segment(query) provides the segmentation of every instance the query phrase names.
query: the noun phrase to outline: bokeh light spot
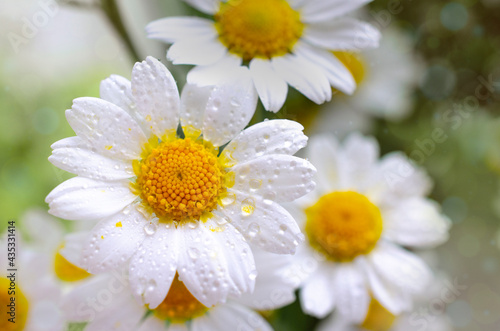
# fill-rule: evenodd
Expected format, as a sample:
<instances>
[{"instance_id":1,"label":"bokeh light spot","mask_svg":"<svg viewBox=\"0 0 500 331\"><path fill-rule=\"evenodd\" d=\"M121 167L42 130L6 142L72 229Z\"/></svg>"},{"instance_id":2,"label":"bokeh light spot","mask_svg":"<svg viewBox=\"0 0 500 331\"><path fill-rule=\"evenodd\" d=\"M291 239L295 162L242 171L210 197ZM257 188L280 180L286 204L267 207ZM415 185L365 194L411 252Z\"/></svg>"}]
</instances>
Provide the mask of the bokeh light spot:
<instances>
[{"instance_id":1,"label":"bokeh light spot","mask_svg":"<svg viewBox=\"0 0 500 331\"><path fill-rule=\"evenodd\" d=\"M455 2L451 2L444 6L441 11L440 16L440 20L442 25L447 29L451 31L457 31L465 27L468 21L468 12L466 8L461 4Z\"/></svg>"}]
</instances>

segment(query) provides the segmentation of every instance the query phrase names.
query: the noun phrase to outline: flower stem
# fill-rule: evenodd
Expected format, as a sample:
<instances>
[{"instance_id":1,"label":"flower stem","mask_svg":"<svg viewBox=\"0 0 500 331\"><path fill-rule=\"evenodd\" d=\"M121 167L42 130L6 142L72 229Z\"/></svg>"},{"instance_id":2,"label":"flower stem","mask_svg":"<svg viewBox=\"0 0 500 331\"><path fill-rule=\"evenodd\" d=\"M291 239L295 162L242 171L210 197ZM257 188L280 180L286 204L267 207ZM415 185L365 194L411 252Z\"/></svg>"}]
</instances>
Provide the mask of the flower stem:
<instances>
[{"instance_id":1,"label":"flower stem","mask_svg":"<svg viewBox=\"0 0 500 331\"><path fill-rule=\"evenodd\" d=\"M115 0L101 0L101 8L120 37L125 44L133 61L138 62L142 60L130 37L122 20L118 6Z\"/></svg>"}]
</instances>

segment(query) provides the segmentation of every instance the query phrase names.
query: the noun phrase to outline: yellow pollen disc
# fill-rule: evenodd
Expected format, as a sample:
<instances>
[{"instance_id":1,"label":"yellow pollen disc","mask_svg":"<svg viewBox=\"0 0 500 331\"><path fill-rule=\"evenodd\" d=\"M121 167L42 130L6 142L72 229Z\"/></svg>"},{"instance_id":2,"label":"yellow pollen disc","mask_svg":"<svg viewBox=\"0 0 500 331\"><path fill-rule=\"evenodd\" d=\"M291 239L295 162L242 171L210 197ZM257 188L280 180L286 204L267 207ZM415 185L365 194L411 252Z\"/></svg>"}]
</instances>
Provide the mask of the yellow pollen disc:
<instances>
[{"instance_id":1,"label":"yellow pollen disc","mask_svg":"<svg viewBox=\"0 0 500 331\"><path fill-rule=\"evenodd\" d=\"M64 257L60 254L60 250L64 247L62 244L57 251L55 256L54 263L54 267L55 273L58 278L63 281L72 282L84 279L91 275L86 271L76 266L70 262Z\"/></svg>"},{"instance_id":2,"label":"yellow pollen disc","mask_svg":"<svg viewBox=\"0 0 500 331\"><path fill-rule=\"evenodd\" d=\"M370 252L375 246L381 235L382 229L382 218L379 209L364 196L356 192L350 191L345 192L334 192L323 196L318 200L316 204L306 209L307 220L305 229L312 247L323 253L330 259L339 262L346 262L351 261L359 255L366 254Z\"/></svg>"},{"instance_id":3,"label":"yellow pollen disc","mask_svg":"<svg viewBox=\"0 0 500 331\"><path fill-rule=\"evenodd\" d=\"M369 308L368 313L364 321L361 326L364 329L372 331L386 331L390 330L396 318L396 317L386 309L376 300L372 298Z\"/></svg>"},{"instance_id":4,"label":"yellow pollen disc","mask_svg":"<svg viewBox=\"0 0 500 331\"><path fill-rule=\"evenodd\" d=\"M168 293L164 300L153 312L158 318L167 320L174 322L182 323L188 320L204 315L209 309L198 301L178 278L178 274L176 274Z\"/></svg>"},{"instance_id":5,"label":"yellow pollen disc","mask_svg":"<svg viewBox=\"0 0 500 331\"><path fill-rule=\"evenodd\" d=\"M16 279L16 283L11 283L10 279L4 277L0 277L0 303L2 315L0 319L0 330L5 331L20 331L24 329L28 314L28 302L25 296L17 285L18 279ZM9 318L15 317L14 319L15 323L9 322ZM11 310L14 314L10 315ZM14 297L14 301L10 299ZM15 308L11 308L14 304Z\"/></svg>"},{"instance_id":6,"label":"yellow pollen disc","mask_svg":"<svg viewBox=\"0 0 500 331\"><path fill-rule=\"evenodd\" d=\"M366 72L365 64L363 59L360 54L351 52L339 51L334 51L333 53L347 68L352 74L357 85L359 85L363 80L365 76Z\"/></svg>"},{"instance_id":7,"label":"yellow pollen disc","mask_svg":"<svg viewBox=\"0 0 500 331\"><path fill-rule=\"evenodd\" d=\"M148 156L144 158L136 168L137 181L135 186L138 190L143 201L163 221L183 221L191 219L199 220L202 215L211 211L216 208L219 196L224 192L224 168L218 161L216 150L211 150L203 145L189 138L163 142L151 150Z\"/></svg>"},{"instance_id":8,"label":"yellow pollen disc","mask_svg":"<svg viewBox=\"0 0 500 331\"><path fill-rule=\"evenodd\" d=\"M304 26L301 22L299 13L290 7L286 0L230 0L221 4L219 12L215 15L216 27L219 33L219 37L221 41L228 49L232 53L241 56L243 60L248 61L256 57L269 59L275 56L281 56L289 53L302 34Z\"/></svg>"}]
</instances>

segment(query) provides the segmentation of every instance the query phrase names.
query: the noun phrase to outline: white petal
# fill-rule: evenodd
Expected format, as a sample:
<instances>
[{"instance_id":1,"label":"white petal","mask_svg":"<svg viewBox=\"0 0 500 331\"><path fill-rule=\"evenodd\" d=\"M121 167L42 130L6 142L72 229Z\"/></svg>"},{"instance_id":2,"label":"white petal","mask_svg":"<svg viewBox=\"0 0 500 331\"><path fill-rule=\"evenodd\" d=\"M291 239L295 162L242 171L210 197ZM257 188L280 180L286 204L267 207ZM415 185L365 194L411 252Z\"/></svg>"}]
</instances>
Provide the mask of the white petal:
<instances>
[{"instance_id":1,"label":"white petal","mask_svg":"<svg viewBox=\"0 0 500 331\"><path fill-rule=\"evenodd\" d=\"M111 278L110 274L102 274L89 278L87 281L83 282L78 286L73 287L70 292L63 296L61 304L61 308L64 312L69 322L87 322L95 316L96 312L92 309L85 309L85 301L91 297L96 297L99 292L104 289ZM79 308L83 305L83 309Z\"/></svg>"},{"instance_id":2,"label":"white petal","mask_svg":"<svg viewBox=\"0 0 500 331\"><path fill-rule=\"evenodd\" d=\"M377 247L373 250L367 258L369 262L373 267L376 273L388 283L392 284L406 292L415 294L423 290L429 283L432 277L432 272L426 264L417 256L393 244L386 242L379 242Z\"/></svg>"},{"instance_id":3,"label":"white petal","mask_svg":"<svg viewBox=\"0 0 500 331\"><path fill-rule=\"evenodd\" d=\"M243 75L239 80L226 83L215 87L208 100L206 107L203 128L203 138L217 147L227 143L244 129L250 121L256 109L258 99L257 94L249 75Z\"/></svg>"},{"instance_id":4,"label":"white petal","mask_svg":"<svg viewBox=\"0 0 500 331\"><path fill-rule=\"evenodd\" d=\"M156 231L153 235L146 237L141 246L131 260L129 267L130 282L133 293L136 298L151 309L156 308L166 297L176 273L177 266L177 262L179 254L178 234L174 225L167 228L164 224L158 223ZM141 229L144 234L144 226Z\"/></svg>"},{"instance_id":5,"label":"white petal","mask_svg":"<svg viewBox=\"0 0 500 331\"><path fill-rule=\"evenodd\" d=\"M135 63L132 74L132 90L137 106L137 111L143 119L143 123L147 125L155 135L161 138L166 133L177 129L179 123L180 107L180 100L176 82L166 67L157 60L152 57L147 57L146 61Z\"/></svg>"},{"instance_id":6,"label":"white petal","mask_svg":"<svg viewBox=\"0 0 500 331\"><path fill-rule=\"evenodd\" d=\"M341 183L338 160L339 148L337 140L333 136L327 135L320 135L311 138L306 152L306 156L317 169L317 184L322 193L329 193L340 187Z\"/></svg>"},{"instance_id":7,"label":"white petal","mask_svg":"<svg viewBox=\"0 0 500 331\"><path fill-rule=\"evenodd\" d=\"M184 87L181 94L181 124L184 131L197 131L201 132L203 128L203 124L206 106L209 98L214 88L213 86L209 86L201 87L194 84L187 83Z\"/></svg>"},{"instance_id":8,"label":"white petal","mask_svg":"<svg viewBox=\"0 0 500 331\"><path fill-rule=\"evenodd\" d=\"M383 213L384 225L384 237L404 246L419 247L419 248L434 247L443 243L448 239L448 232L452 222L445 216L440 213L438 204L433 201L419 198L412 198L399 201L399 205Z\"/></svg>"},{"instance_id":9,"label":"white petal","mask_svg":"<svg viewBox=\"0 0 500 331\"><path fill-rule=\"evenodd\" d=\"M133 117L135 116L135 104L131 89L131 82L127 79L121 76L117 75L111 75L110 77L102 81L100 85L100 95L101 99L105 100L114 104L126 111Z\"/></svg>"},{"instance_id":10,"label":"white petal","mask_svg":"<svg viewBox=\"0 0 500 331\"><path fill-rule=\"evenodd\" d=\"M167 330L165 327L165 321L161 320L153 315L151 315L151 316L145 319L140 325L137 329L136 331L166 331L164 330L173 331L189 331L187 327L185 325L181 324L175 324L171 325Z\"/></svg>"},{"instance_id":11,"label":"white petal","mask_svg":"<svg viewBox=\"0 0 500 331\"><path fill-rule=\"evenodd\" d=\"M223 150L223 156L232 162L238 163L248 161L260 156L272 154L279 154L292 155L306 146L308 138L303 133L303 126L297 122L286 120L271 120L258 123L246 129L233 139Z\"/></svg>"},{"instance_id":12,"label":"white petal","mask_svg":"<svg viewBox=\"0 0 500 331\"><path fill-rule=\"evenodd\" d=\"M87 97L74 99L72 109L66 111L66 117L72 128L78 136L92 146L95 152L110 157L124 159L124 160L137 159L140 155L143 146L147 141L146 137L138 124L126 111L111 103L101 99Z\"/></svg>"},{"instance_id":13,"label":"white petal","mask_svg":"<svg viewBox=\"0 0 500 331\"><path fill-rule=\"evenodd\" d=\"M275 71L272 66L270 61L256 58L251 61L249 66L257 92L264 107L267 110L275 112L279 111L282 107L286 100L288 89L288 85Z\"/></svg>"},{"instance_id":14,"label":"white petal","mask_svg":"<svg viewBox=\"0 0 500 331\"><path fill-rule=\"evenodd\" d=\"M234 304L226 304L213 308L209 313L209 318L216 329L207 329L193 326L193 331L200 331L204 330L208 331L225 330L249 330L272 331L272 328L265 319L256 312L242 306Z\"/></svg>"},{"instance_id":15,"label":"white petal","mask_svg":"<svg viewBox=\"0 0 500 331\"><path fill-rule=\"evenodd\" d=\"M92 276L71 289L62 299L61 304L61 309L63 310L68 321L73 322L87 322L96 318L96 316L103 314L107 310L112 303L116 303L116 299L123 299L129 296L128 300L123 300L134 302L128 289L127 274L124 272L113 271L112 273L108 273ZM98 312L92 302L98 301L98 296L106 299L106 307L100 306Z\"/></svg>"},{"instance_id":16,"label":"white petal","mask_svg":"<svg viewBox=\"0 0 500 331\"><path fill-rule=\"evenodd\" d=\"M335 300L336 296L333 287L333 278L335 273L332 266L322 265L316 271L305 283L300 292L300 301L303 311L307 314L320 318L324 318L332 311L336 304Z\"/></svg>"},{"instance_id":17,"label":"white petal","mask_svg":"<svg viewBox=\"0 0 500 331\"><path fill-rule=\"evenodd\" d=\"M82 265L82 253L88 237L88 231L83 231L81 232L77 232L69 234L64 237L64 247L60 250L60 254L68 261L72 264L79 267L83 269L86 267Z\"/></svg>"},{"instance_id":18,"label":"white petal","mask_svg":"<svg viewBox=\"0 0 500 331\"><path fill-rule=\"evenodd\" d=\"M315 184L312 179L316 172L316 170L312 164L305 160L294 156L286 155L265 155L244 163L240 163L230 169L235 173L235 183L231 188L238 191L251 192L264 198L279 202L290 202L314 190Z\"/></svg>"},{"instance_id":19,"label":"white petal","mask_svg":"<svg viewBox=\"0 0 500 331\"><path fill-rule=\"evenodd\" d=\"M183 0L195 8L207 14L214 14L218 11L221 0Z\"/></svg>"},{"instance_id":20,"label":"white petal","mask_svg":"<svg viewBox=\"0 0 500 331\"><path fill-rule=\"evenodd\" d=\"M338 263L334 283L334 290L337 300L337 307L338 311L344 318L356 323L362 323L367 314L370 302L370 298L365 280L362 273L362 270L355 265L355 263Z\"/></svg>"},{"instance_id":21,"label":"white petal","mask_svg":"<svg viewBox=\"0 0 500 331\"><path fill-rule=\"evenodd\" d=\"M307 25L304 31L304 39L309 42L319 47L330 50L358 51L364 49L369 49L378 47L381 36L380 32L376 28L369 24L352 18L342 18L340 19L315 24Z\"/></svg>"},{"instance_id":22,"label":"white petal","mask_svg":"<svg viewBox=\"0 0 500 331\"><path fill-rule=\"evenodd\" d=\"M343 188L352 189L359 191L367 190L370 186L373 179L373 174L379 155L379 146L377 140L372 137L367 137L363 136L358 133L352 133L344 140L341 151L342 155L338 159L342 161L341 165L343 166L342 175L344 178Z\"/></svg>"},{"instance_id":23,"label":"white petal","mask_svg":"<svg viewBox=\"0 0 500 331\"><path fill-rule=\"evenodd\" d=\"M247 69L241 66L242 59L234 55L226 54L220 61L214 64L205 66L197 66L190 70L187 76L187 82L190 84L194 84L200 86L207 86L223 84L223 83L234 79L234 77L242 73L242 70Z\"/></svg>"},{"instance_id":24,"label":"white petal","mask_svg":"<svg viewBox=\"0 0 500 331\"><path fill-rule=\"evenodd\" d=\"M297 224L290 214L280 205L270 200L266 200L257 195L252 195L248 193L240 192L229 189L228 197L222 200L223 207L220 209L230 220L231 224L241 232L249 242L256 245L269 252L281 254L293 254L297 246L304 238Z\"/></svg>"},{"instance_id":25,"label":"white petal","mask_svg":"<svg viewBox=\"0 0 500 331\"><path fill-rule=\"evenodd\" d=\"M343 16L348 13L372 1L373 0L351 0L347 1L343 0L311 0L303 2L303 8L301 8L301 21L306 22L313 22L320 21L329 20L333 18Z\"/></svg>"},{"instance_id":26,"label":"white petal","mask_svg":"<svg viewBox=\"0 0 500 331\"><path fill-rule=\"evenodd\" d=\"M232 225L226 224L227 220L222 217L215 215L212 219L206 222L205 226L212 231L216 242L220 246L220 250L223 254L227 265L229 279L231 283L230 287L231 295L238 296L244 293L249 293L253 292L255 283L256 269L252 251L242 235Z\"/></svg>"},{"instance_id":27,"label":"white petal","mask_svg":"<svg viewBox=\"0 0 500 331\"><path fill-rule=\"evenodd\" d=\"M295 293L296 286L290 282L287 272L289 269L293 260L291 255L281 255L269 253L257 248L252 249L258 273L253 293L249 293L232 300L247 307L257 310L264 311L276 309L287 305L295 301Z\"/></svg>"},{"instance_id":28,"label":"white petal","mask_svg":"<svg viewBox=\"0 0 500 331\"><path fill-rule=\"evenodd\" d=\"M76 177L68 180L59 185L47 196L45 201L49 204L49 213L60 218L71 220L93 220L112 215L123 209L137 198L129 189L130 182L125 180L108 182L91 180L91 179L80 177Z\"/></svg>"},{"instance_id":29,"label":"white petal","mask_svg":"<svg viewBox=\"0 0 500 331\"><path fill-rule=\"evenodd\" d=\"M407 311L411 309L411 301L412 299L408 292L387 281L383 278L374 270L374 266L372 265L362 257L357 259L364 268L368 279L372 294L377 301L388 310L395 315L399 315L402 311Z\"/></svg>"},{"instance_id":30,"label":"white petal","mask_svg":"<svg viewBox=\"0 0 500 331\"><path fill-rule=\"evenodd\" d=\"M322 70L317 65L295 55L286 55L281 57L276 57L272 59L272 63L273 67L280 77L284 79L289 84L315 103L320 104L325 102L331 100L332 92L329 82Z\"/></svg>"},{"instance_id":31,"label":"white petal","mask_svg":"<svg viewBox=\"0 0 500 331\"><path fill-rule=\"evenodd\" d=\"M218 303L225 301L229 292L228 286L223 286L223 283L229 284L229 277L225 257L218 244L213 232L200 223L191 223L178 226L176 231L183 231L179 235L179 249L178 270L179 278L196 299L206 306L210 307Z\"/></svg>"},{"instance_id":32,"label":"white petal","mask_svg":"<svg viewBox=\"0 0 500 331\"><path fill-rule=\"evenodd\" d=\"M84 331L132 331L137 329L137 326L140 322L144 314L145 309L132 300L126 300L122 299L115 299L102 313L98 313L96 318L90 321L86 326ZM97 307L102 309L102 305Z\"/></svg>"},{"instance_id":33,"label":"white petal","mask_svg":"<svg viewBox=\"0 0 500 331\"><path fill-rule=\"evenodd\" d=\"M178 41L173 44L169 49L167 53L167 58L175 65L183 64L202 65L209 65L217 62L227 53L227 49L218 39L202 40L188 40Z\"/></svg>"},{"instance_id":34,"label":"white petal","mask_svg":"<svg viewBox=\"0 0 500 331\"><path fill-rule=\"evenodd\" d=\"M358 327L358 326L347 320L342 318L337 314L332 314L325 319L319 322L315 330L316 331L333 331L331 330L340 331L359 331L363 330Z\"/></svg>"},{"instance_id":35,"label":"white petal","mask_svg":"<svg viewBox=\"0 0 500 331\"><path fill-rule=\"evenodd\" d=\"M337 89L347 94L352 94L356 87L356 83L351 73L343 63L330 52L325 50L310 46L308 44L299 42L295 48L295 53L323 68L331 85Z\"/></svg>"},{"instance_id":36,"label":"white petal","mask_svg":"<svg viewBox=\"0 0 500 331\"><path fill-rule=\"evenodd\" d=\"M157 20L150 23L146 26L147 38L157 39L169 43L173 43L182 40L204 39L205 40L216 38L217 34L213 21L198 17L170 17Z\"/></svg>"},{"instance_id":37,"label":"white petal","mask_svg":"<svg viewBox=\"0 0 500 331\"><path fill-rule=\"evenodd\" d=\"M378 167L378 173L380 174L379 183L375 184L382 186L384 197L384 203L390 205L402 197L419 197L424 196L430 193L432 186L432 181L424 171L420 169L410 162L407 156L399 152L394 152L385 155L380 161Z\"/></svg>"},{"instance_id":38,"label":"white petal","mask_svg":"<svg viewBox=\"0 0 500 331\"><path fill-rule=\"evenodd\" d=\"M78 137L69 137L57 142L51 146L53 148L52 155L48 157L50 162L57 167L68 172L92 179L101 180L110 180L125 179L134 176L132 165L130 161L123 160L106 156L95 152L90 145Z\"/></svg>"},{"instance_id":39,"label":"white petal","mask_svg":"<svg viewBox=\"0 0 500 331\"><path fill-rule=\"evenodd\" d=\"M123 265L138 249L145 236L144 228L147 223L143 215L133 206L129 206L121 212L114 215L101 221L93 228L84 245L82 256L82 263L90 273L99 273L115 269Z\"/></svg>"}]
</instances>

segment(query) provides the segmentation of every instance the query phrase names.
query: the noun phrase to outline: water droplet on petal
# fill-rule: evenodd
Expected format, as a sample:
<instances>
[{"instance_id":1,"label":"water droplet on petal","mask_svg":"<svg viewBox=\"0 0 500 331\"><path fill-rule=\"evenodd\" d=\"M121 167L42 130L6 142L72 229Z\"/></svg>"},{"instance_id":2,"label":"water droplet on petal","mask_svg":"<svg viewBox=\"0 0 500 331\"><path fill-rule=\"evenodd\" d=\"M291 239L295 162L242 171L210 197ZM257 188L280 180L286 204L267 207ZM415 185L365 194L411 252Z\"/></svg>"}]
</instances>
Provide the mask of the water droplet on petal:
<instances>
[{"instance_id":1,"label":"water droplet on petal","mask_svg":"<svg viewBox=\"0 0 500 331\"><path fill-rule=\"evenodd\" d=\"M200 255L200 251L198 249L194 247L190 247L188 250L188 255L193 259L197 259Z\"/></svg>"},{"instance_id":2,"label":"water droplet on petal","mask_svg":"<svg viewBox=\"0 0 500 331\"><path fill-rule=\"evenodd\" d=\"M247 232L249 236L253 238L254 237L260 232L260 226L256 223L251 223L248 228L248 232Z\"/></svg>"},{"instance_id":3,"label":"water droplet on petal","mask_svg":"<svg viewBox=\"0 0 500 331\"><path fill-rule=\"evenodd\" d=\"M243 217L244 216L249 216L254 213L255 207L255 201L251 198L246 198L246 199L242 201L241 209Z\"/></svg>"},{"instance_id":4,"label":"water droplet on petal","mask_svg":"<svg viewBox=\"0 0 500 331\"><path fill-rule=\"evenodd\" d=\"M257 274L257 270L252 270L249 274L248 276L251 281L252 279L252 281L256 279L258 272Z\"/></svg>"},{"instance_id":5,"label":"water droplet on petal","mask_svg":"<svg viewBox=\"0 0 500 331\"><path fill-rule=\"evenodd\" d=\"M249 185L251 189L256 190L260 188L262 184L262 181L257 179L252 179L249 181Z\"/></svg>"},{"instance_id":6,"label":"water droplet on petal","mask_svg":"<svg viewBox=\"0 0 500 331\"><path fill-rule=\"evenodd\" d=\"M155 223L149 222L149 223L145 225L144 230L145 231L147 235L152 235L156 232L157 228L157 225Z\"/></svg>"}]
</instances>

